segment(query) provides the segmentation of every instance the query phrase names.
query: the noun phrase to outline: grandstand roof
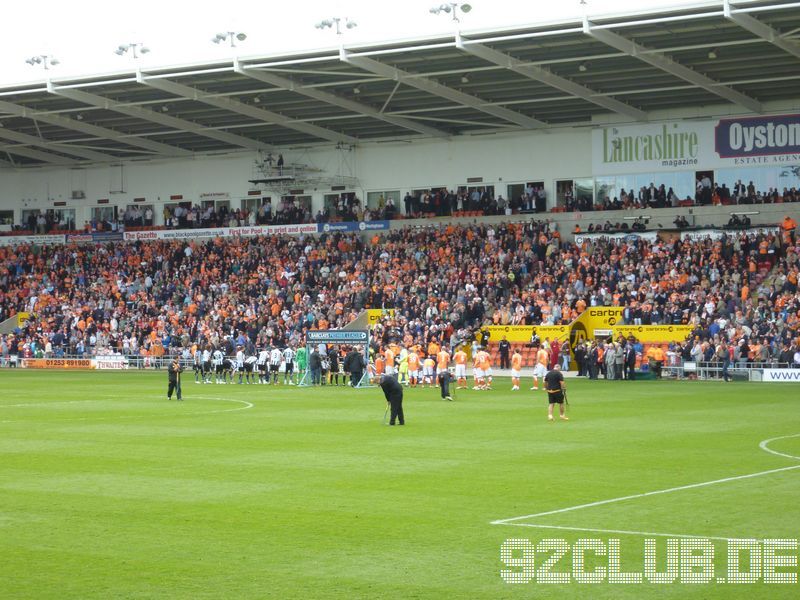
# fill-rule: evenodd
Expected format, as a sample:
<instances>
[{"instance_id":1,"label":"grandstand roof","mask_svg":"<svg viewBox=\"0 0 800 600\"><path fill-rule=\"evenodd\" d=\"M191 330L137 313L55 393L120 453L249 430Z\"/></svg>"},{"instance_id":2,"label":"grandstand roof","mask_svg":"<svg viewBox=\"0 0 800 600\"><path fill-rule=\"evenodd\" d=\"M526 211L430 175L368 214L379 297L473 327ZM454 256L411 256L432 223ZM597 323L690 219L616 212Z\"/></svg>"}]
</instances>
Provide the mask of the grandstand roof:
<instances>
[{"instance_id":1,"label":"grandstand roof","mask_svg":"<svg viewBox=\"0 0 800 600\"><path fill-rule=\"evenodd\" d=\"M442 36L348 46L283 55L245 57L225 61L62 79L0 88L0 160L6 166L69 165L259 149L272 150L295 146L451 136L589 124L595 115L615 113L623 120L646 120L652 111L728 103L746 112L762 112L765 101L800 98L800 3L777 0L730 4L722 0L671 9L627 13Z\"/></svg>"}]
</instances>

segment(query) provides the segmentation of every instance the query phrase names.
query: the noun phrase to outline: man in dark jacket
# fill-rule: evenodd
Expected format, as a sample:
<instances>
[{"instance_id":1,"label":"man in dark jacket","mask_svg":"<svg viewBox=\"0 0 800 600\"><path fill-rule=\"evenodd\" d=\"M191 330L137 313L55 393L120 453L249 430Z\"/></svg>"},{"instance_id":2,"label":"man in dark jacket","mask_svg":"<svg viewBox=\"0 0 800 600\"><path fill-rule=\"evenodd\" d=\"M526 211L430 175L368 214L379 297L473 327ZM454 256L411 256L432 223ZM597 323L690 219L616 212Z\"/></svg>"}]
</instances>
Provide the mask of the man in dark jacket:
<instances>
[{"instance_id":1,"label":"man in dark jacket","mask_svg":"<svg viewBox=\"0 0 800 600\"><path fill-rule=\"evenodd\" d=\"M396 419L400 425L404 425L404 416L402 407L403 393L403 389L400 383L392 376L384 375L379 382L387 401L390 405L391 415L389 425L395 425Z\"/></svg>"},{"instance_id":2,"label":"man in dark jacket","mask_svg":"<svg viewBox=\"0 0 800 600\"><path fill-rule=\"evenodd\" d=\"M503 337L499 344L500 368L503 369L510 369L510 362L509 360L511 344L508 341L506 336Z\"/></svg>"},{"instance_id":3,"label":"man in dark jacket","mask_svg":"<svg viewBox=\"0 0 800 600\"><path fill-rule=\"evenodd\" d=\"M587 358L586 358L589 376L590 379L598 379L599 363L599 350L597 344L593 341L587 354Z\"/></svg>"},{"instance_id":4,"label":"man in dark jacket","mask_svg":"<svg viewBox=\"0 0 800 600\"><path fill-rule=\"evenodd\" d=\"M578 343L574 350L574 354L576 362L578 366L578 376L582 376L587 375L586 362L586 349L584 343Z\"/></svg>"},{"instance_id":5,"label":"man in dark jacket","mask_svg":"<svg viewBox=\"0 0 800 600\"><path fill-rule=\"evenodd\" d=\"M311 374L311 381L312 385L319 385L321 382L321 372L322 360L318 349L315 347L309 357L308 367Z\"/></svg>"},{"instance_id":6,"label":"man in dark jacket","mask_svg":"<svg viewBox=\"0 0 800 600\"><path fill-rule=\"evenodd\" d=\"M632 342L628 342L626 346L624 358L625 359L626 380L635 380L635 374L636 351Z\"/></svg>"},{"instance_id":7,"label":"man in dark jacket","mask_svg":"<svg viewBox=\"0 0 800 600\"><path fill-rule=\"evenodd\" d=\"M182 396L181 392L180 379L181 367L178 358L174 358L168 368L168 379L169 383L168 388L168 400L171 400L173 392L176 392L177 398L178 401L182 401Z\"/></svg>"},{"instance_id":8,"label":"man in dark jacket","mask_svg":"<svg viewBox=\"0 0 800 600\"><path fill-rule=\"evenodd\" d=\"M351 385L352 387L356 387L360 382L363 375L363 367L364 365L362 356L356 348L351 348L345 358L343 367L345 372L350 373Z\"/></svg>"}]
</instances>

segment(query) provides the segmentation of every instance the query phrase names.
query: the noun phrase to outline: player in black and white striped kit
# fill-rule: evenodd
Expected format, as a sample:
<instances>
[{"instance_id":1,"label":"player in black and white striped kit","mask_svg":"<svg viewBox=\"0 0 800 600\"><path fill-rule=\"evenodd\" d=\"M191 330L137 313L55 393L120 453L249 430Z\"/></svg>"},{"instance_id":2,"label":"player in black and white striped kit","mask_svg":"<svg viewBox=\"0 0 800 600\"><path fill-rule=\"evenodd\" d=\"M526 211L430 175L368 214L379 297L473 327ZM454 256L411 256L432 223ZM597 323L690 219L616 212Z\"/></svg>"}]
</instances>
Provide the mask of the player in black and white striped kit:
<instances>
[{"instance_id":1,"label":"player in black and white striped kit","mask_svg":"<svg viewBox=\"0 0 800 600\"><path fill-rule=\"evenodd\" d=\"M283 354L281 350L277 347L273 347L270 353L270 373L272 377L272 384L277 386L278 380L279 369L283 358Z\"/></svg>"},{"instance_id":2,"label":"player in black and white striped kit","mask_svg":"<svg viewBox=\"0 0 800 600\"><path fill-rule=\"evenodd\" d=\"M287 346L283 351L283 358L285 365L285 369L283 381L286 386L288 378L288 385L295 385L293 380L294 376L294 363L295 353L291 346Z\"/></svg>"},{"instance_id":3,"label":"player in black and white striped kit","mask_svg":"<svg viewBox=\"0 0 800 600\"><path fill-rule=\"evenodd\" d=\"M212 365L214 369L215 375L215 380L216 384L225 383L225 378L224 369L223 365L225 358L221 350L217 348L213 353L212 358Z\"/></svg>"},{"instance_id":4,"label":"player in black and white striped kit","mask_svg":"<svg viewBox=\"0 0 800 600\"><path fill-rule=\"evenodd\" d=\"M203 377L202 352L199 346L195 350L193 358L193 364L195 383L200 384Z\"/></svg>"},{"instance_id":5,"label":"player in black and white striped kit","mask_svg":"<svg viewBox=\"0 0 800 600\"><path fill-rule=\"evenodd\" d=\"M247 384L253 383L254 384L258 382L256 380L257 358L255 355L250 354L245 358L244 365L244 369L246 381Z\"/></svg>"},{"instance_id":6,"label":"player in black and white striped kit","mask_svg":"<svg viewBox=\"0 0 800 600\"><path fill-rule=\"evenodd\" d=\"M267 371L268 367L269 354L268 350L265 348L260 351L258 356L257 363L259 374L259 382L262 384L269 384L269 376Z\"/></svg>"}]
</instances>

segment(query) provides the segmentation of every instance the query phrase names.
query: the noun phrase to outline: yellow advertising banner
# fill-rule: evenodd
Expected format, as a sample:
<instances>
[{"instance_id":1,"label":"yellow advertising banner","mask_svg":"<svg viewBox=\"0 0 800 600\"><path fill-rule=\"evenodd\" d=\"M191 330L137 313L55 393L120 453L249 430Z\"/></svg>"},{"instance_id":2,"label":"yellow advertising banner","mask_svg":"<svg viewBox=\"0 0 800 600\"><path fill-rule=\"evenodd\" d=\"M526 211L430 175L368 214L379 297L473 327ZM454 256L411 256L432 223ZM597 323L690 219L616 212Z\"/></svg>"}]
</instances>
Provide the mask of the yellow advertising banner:
<instances>
[{"instance_id":1,"label":"yellow advertising banner","mask_svg":"<svg viewBox=\"0 0 800 600\"><path fill-rule=\"evenodd\" d=\"M622 319L623 307L589 307L578 318L573 321L570 328L570 346L574 354L574 349L580 344L586 341L595 339L596 331L609 332Z\"/></svg>"},{"instance_id":2,"label":"yellow advertising banner","mask_svg":"<svg viewBox=\"0 0 800 600\"><path fill-rule=\"evenodd\" d=\"M367 311L368 325L371 327L375 326L380 320L382 318L388 317L393 318L395 313L395 309L368 309Z\"/></svg>"},{"instance_id":3,"label":"yellow advertising banner","mask_svg":"<svg viewBox=\"0 0 800 600\"><path fill-rule=\"evenodd\" d=\"M684 341L692 333L693 327L689 325L618 325L613 327L613 335L615 339L621 336L627 337L632 336L642 343L666 343Z\"/></svg>"},{"instance_id":4,"label":"yellow advertising banner","mask_svg":"<svg viewBox=\"0 0 800 600\"><path fill-rule=\"evenodd\" d=\"M570 329L570 325L538 326L504 325L498 326L488 326L481 329L486 330L490 333L490 339L491 343L498 343L505 336L508 341L512 343L529 343L535 330L541 341L548 339L552 341L553 339L564 340L569 336Z\"/></svg>"},{"instance_id":5,"label":"yellow advertising banner","mask_svg":"<svg viewBox=\"0 0 800 600\"><path fill-rule=\"evenodd\" d=\"M42 369L79 370L92 370L96 368L95 361L91 359L65 359L27 358L21 360L21 368Z\"/></svg>"},{"instance_id":6,"label":"yellow advertising banner","mask_svg":"<svg viewBox=\"0 0 800 600\"><path fill-rule=\"evenodd\" d=\"M30 313L24 312L19 312L21 313L17 313L17 326L20 327L28 320L29 320L31 316Z\"/></svg>"}]
</instances>

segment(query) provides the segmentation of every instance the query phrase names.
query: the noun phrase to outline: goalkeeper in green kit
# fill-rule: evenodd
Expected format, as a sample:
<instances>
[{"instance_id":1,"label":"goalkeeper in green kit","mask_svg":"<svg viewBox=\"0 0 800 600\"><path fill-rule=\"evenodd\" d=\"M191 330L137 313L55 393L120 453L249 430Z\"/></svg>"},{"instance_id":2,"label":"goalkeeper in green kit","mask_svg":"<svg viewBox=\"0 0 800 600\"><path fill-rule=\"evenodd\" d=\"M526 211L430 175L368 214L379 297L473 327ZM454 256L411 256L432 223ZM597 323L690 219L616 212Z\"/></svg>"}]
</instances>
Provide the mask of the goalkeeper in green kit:
<instances>
[{"instance_id":1,"label":"goalkeeper in green kit","mask_svg":"<svg viewBox=\"0 0 800 600\"><path fill-rule=\"evenodd\" d=\"M300 346L296 351L295 357L296 371L297 375L301 380L305 374L307 369L307 350L305 346Z\"/></svg>"}]
</instances>

